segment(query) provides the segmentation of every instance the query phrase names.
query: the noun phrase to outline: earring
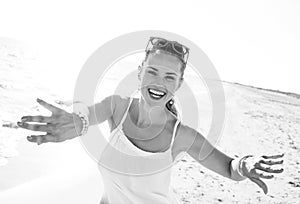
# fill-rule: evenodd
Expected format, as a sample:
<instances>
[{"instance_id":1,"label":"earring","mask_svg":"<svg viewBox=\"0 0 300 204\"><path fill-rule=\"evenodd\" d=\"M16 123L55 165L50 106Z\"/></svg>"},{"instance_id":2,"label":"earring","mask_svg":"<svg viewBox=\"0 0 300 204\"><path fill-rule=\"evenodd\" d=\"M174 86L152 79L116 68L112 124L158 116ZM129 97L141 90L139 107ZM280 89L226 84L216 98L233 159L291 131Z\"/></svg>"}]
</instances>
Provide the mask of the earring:
<instances>
[{"instance_id":1,"label":"earring","mask_svg":"<svg viewBox=\"0 0 300 204\"><path fill-rule=\"evenodd\" d=\"M140 91L141 89L141 83L139 79L137 86L137 90Z\"/></svg>"},{"instance_id":2,"label":"earring","mask_svg":"<svg viewBox=\"0 0 300 204\"><path fill-rule=\"evenodd\" d=\"M140 65L138 67L138 77L139 81L141 78L140 73L141 75L141 69L142 69Z\"/></svg>"}]
</instances>

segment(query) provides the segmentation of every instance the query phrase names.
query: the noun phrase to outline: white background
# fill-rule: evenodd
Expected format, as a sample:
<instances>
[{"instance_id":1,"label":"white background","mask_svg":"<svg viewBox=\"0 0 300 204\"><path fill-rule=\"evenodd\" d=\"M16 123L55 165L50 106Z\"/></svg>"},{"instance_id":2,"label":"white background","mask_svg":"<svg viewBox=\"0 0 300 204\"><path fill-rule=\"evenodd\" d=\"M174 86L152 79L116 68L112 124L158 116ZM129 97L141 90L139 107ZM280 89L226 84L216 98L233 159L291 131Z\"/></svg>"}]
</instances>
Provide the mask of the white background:
<instances>
[{"instance_id":1,"label":"white background","mask_svg":"<svg viewBox=\"0 0 300 204\"><path fill-rule=\"evenodd\" d=\"M218 1L214 0L206 1L155 1L54 1L16 1L12 0L0 2L0 37L8 37L24 42L36 50L42 62L40 68L46 71L45 83L51 84L55 90L60 91L64 89L69 90L74 87L75 80L79 71L89 56L99 47L106 42L120 35L135 31L152 29L173 32L188 38L199 46L208 56L215 66L222 80L242 83L272 89L278 89L284 91L300 93L299 73L300 63L299 59L300 49L300 2L295 0L278 1L274 0L266 1Z\"/></svg>"}]
</instances>

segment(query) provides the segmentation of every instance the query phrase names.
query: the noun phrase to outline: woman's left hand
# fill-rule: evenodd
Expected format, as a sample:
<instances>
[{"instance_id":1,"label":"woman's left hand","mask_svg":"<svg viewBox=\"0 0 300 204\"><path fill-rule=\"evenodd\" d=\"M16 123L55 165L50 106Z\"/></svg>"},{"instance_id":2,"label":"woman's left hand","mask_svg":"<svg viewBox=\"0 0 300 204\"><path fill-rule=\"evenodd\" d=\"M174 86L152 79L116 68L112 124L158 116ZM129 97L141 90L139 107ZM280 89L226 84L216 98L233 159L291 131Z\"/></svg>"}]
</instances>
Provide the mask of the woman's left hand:
<instances>
[{"instance_id":1,"label":"woman's left hand","mask_svg":"<svg viewBox=\"0 0 300 204\"><path fill-rule=\"evenodd\" d=\"M43 132L47 133L43 135L33 135L26 137L29 142L37 143L38 145L49 142L61 142L72 139L78 136L83 127L83 123L78 115L74 113L70 113L43 100L37 99L38 103L47 109L52 112L51 116L45 116L41 115L35 116L24 116L20 119L23 121L17 123L19 127L33 131Z\"/></svg>"},{"instance_id":2,"label":"woman's left hand","mask_svg":"<svg viewBox=\"0 0 300 204\"><path fill-rule=\"evenodd\" d=\"M276 155L256 157L251 155L245 156L242 160L241 167L242 175L248 178L253 182L256 183L259 187L263 189L264 193L267 194L268 190L267 185L260 179L270 179L274 177L275 176L271 174L273 173L281 173L283 172L283 168L279 169L280 168L273 168L273 165L283 164L282 156L283 158L284 154L279 154L281 155Z\"/></svg>"}]
</instances>

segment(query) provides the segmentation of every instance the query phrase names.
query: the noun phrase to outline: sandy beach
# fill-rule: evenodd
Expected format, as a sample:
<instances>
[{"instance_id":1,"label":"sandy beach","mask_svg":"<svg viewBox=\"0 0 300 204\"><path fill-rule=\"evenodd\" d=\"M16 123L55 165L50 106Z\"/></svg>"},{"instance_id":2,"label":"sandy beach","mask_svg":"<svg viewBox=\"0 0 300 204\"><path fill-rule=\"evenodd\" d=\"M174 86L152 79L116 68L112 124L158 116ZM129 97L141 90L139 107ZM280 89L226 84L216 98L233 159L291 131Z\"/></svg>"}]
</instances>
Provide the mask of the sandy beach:
<instances>
[{"instance_id":1,"label":"sandy beach","mask_svg":"<svg viewBox=\"0 0 300 204\"><path fill-rule=\"evenodd\" d=\"M299 162L300 144L299 132L300 128L300 99L283 94L231 83L223 83L226 99L226 121L224 130L221 138L217 146L221 150L232 157L250 154L258 155L280 153L285 153L284 159L284 172L271 180L264 180L267 184L269 188L269 192L266 196L259 187L248 180L240 182L236 182L222 177L206 169L194 161L188 156L185 157L183 162L178 163L173 174L174 185L178 196L183 203L286 203L300 203L300 180L299 176L300 170Z\"/></svg>"},{"instance_id":2,"label":"sandy beach","mask_svg":"<svg viewBox=\"0 0 300 204\"><path fill-rule=\"evenodd\" d=\"M226 120L222 135L216 146L225 153L233 157L251 154L255 155L285 153L284 172L271 180L265 180L269 188L269 192L266 196L256 185L248 180L237 182L224 178L206 169L187 155L173 167L172 178L172 185L177 197L182 204L191 203L288 203L300 203L300 169L299 165L300 145L299 131L300 127L300 95L293 95L227 82L223 83L226 99ZM30 69L24 69L16 64L10 64L15 58L26 59L15 51L6 47L7 52L1 62L0 75L0 92L1 98L0 105L1 111L0 120L1 124L0 131L0 203L9 204L32 203L30 204L70 203L74 204L78 203L95 204L99 202L103 188L100 174L95 163L84 150L78 138L73 140L57 144L43 144L39 146L26 141L26 136L33 133L16 127L16 123L24 114L50 114L38 105L35 98L38 96L51 101L64 100L63 96L49 91L45 85L35 83L36 77ZM205 112L206 107L201 107L202 112L200 116L203 120L209 116L209 112ZM207 131L209 123L204 123L203 132Z\"/></svg>"}]
</instances>

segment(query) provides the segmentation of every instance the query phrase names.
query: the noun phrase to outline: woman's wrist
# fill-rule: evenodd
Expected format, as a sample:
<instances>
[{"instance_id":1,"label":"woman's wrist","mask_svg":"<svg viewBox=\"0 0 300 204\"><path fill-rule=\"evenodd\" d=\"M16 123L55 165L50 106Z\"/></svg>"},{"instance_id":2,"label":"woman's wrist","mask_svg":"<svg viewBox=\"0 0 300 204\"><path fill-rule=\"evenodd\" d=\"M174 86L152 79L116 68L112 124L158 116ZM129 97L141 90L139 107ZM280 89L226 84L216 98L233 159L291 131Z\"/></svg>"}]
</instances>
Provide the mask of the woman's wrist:
<instances>
[{"instance_id":1,"label":"woman's wrist","mask_svg":"<svg viewBox=\"0 0 300 204\"><path fill-rule=\"evenodd\" d=\"M248 157L247 156L245 157L232 159L230 163L231 177L231 179L238 181L240 181L245 179L248 178L244 176L242 167L243 163L243 160Z\"/></svg>"},{"instance_id":2,"label":"woman's wrist","mask_svg":"<svg viewBox=\"0 0 300 204\"><path fill-rule=\"evenodd\" d=\"M89 111L88 106L81 102L77 102L73 104L73 113L77 115L80 119L80 126L77 132L78 134L78 136L82 136L86 134L88 130L89 124Z\"/></svg>"},{"instance_id":3,"label":"woman's wrist","mask_svg":"<svg viewBox=\"0 0 300 204\"><path fill-rule=\"evenodd\" d=\"M82 126L81 124L80 132L78 132L78 136L82 136L86 134L88 130L89 125L89 121L87 115L85 115L79 112L80 113L74 113L80 118L81 122Z\"/></svg>"}]
</instances>

